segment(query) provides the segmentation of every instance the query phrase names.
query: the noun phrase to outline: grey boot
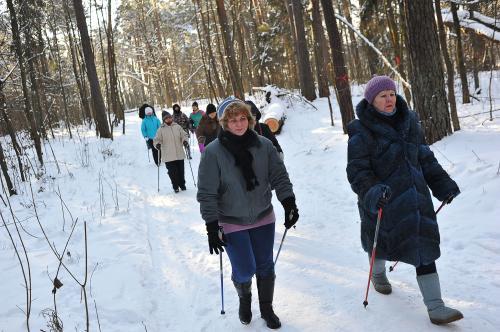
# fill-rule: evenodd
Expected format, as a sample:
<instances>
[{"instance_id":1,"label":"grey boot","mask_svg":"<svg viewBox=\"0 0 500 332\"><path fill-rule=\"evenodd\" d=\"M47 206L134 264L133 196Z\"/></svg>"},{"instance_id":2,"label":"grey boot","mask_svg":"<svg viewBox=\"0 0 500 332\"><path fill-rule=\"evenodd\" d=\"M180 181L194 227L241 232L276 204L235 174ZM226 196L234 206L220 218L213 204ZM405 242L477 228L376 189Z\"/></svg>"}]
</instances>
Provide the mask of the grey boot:
<instances>
[{"instance_id":1,"label":"grey boot","mask_svg":"<svg viewBox=\"0 0 500 332\"><path fill-rule=\"evenodd\" d=\"M392 287L386 275L386 270L385 265L386 261L381 259L375 259L373 266L371 281L376 291L382 294L387 295L392 293Z\"/></svg>"},{"instance_id":2,"label":"grey boot","mask_svg":"<svg viewBox=\"0 0 500 332\"><path fill-rule=\"evenodd\" d=\"M428 310L429 317L432 323L440 325L441 324L445 324L462 319L463 317L462 313L458 310L446 307L441 297L439 277L437 273L433 273L417 276L417 281L426 306Z\"/></svg>"},{"instance_id":3,"label":"grey boot","mask_svg":"<svg viewBox=\"0 0 500 332\"><path fill-rule=\"evenodd\" d=\"M241 323L245 325L249 324L252 318L251 305L251 296L252 298L251 290L252 280L246 283L238 283L234 281L233 282L238 294L239 298L239 318Z\"/></svg>"}]
</instances>

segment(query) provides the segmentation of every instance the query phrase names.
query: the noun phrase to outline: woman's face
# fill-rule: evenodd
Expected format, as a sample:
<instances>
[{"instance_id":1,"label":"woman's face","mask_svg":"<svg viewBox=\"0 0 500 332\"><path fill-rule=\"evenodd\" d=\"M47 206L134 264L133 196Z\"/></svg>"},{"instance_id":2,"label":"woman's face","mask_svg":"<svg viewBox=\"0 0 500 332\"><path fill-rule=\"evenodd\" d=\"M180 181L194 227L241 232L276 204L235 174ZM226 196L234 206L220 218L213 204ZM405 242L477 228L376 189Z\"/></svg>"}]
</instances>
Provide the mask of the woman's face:
<instances>
[{"instance_id":1,"label":"woman's face","mask_svg":"<svg viewBox=\"0 0 500 332\"><path fill-rule=\"evenodd\" d=\"M396 102L396 95L395 91L391 90L384 90L380 92L379 92L375 98L373 102L373 105L378 111L383 112L391 113L394 110Z\"/></svg>"},{"instance_id":2,"label":"woman's face","mask_svg":"<svg viewBox=\"0 0 500 332\"><path fill-rule=\"evenodd\" d=\"M216 112L212 112L207 115L212 119L216 119L215 118L217 114Z\"/></svg>"},{"instance_id":3,"label":"woman's face","mask_svg":"<svg viewBox=\"0 0 500 332\"><path fill-rule=\"evenodd\" d=\"M235 135L240 136L241 136L247 131L249 124L247 117L242 113L240 113L235 116L228 119L227 127L228 131Z\"/></svg>"}]
</instances>

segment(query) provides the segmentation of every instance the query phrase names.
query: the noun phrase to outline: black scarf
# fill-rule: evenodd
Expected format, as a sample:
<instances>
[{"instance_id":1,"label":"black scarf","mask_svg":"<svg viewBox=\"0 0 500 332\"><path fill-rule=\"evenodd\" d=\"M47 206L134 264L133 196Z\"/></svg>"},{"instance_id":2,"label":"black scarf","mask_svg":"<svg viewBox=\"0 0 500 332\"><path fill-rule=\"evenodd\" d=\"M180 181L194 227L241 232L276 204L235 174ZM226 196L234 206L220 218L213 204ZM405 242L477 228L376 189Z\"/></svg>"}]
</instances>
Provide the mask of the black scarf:
<instances>
[{"instance_id":1,"label":"black scarf","mask_svg":"<svg viewBox=\"0 0 500 332\"><path fill-rule=\"evenodd\" d=\"M253 157L250 151L249 152L250 147L259 145L258 135L253 130L249 129L241 136L234 135L228 131L221 129L218 138L222 145L232 154L235 159L235 164L241 171L246 182L247 191L252 191L255 187L259 185L256 175L252 167Z\"/></svg>"}]
</instances>

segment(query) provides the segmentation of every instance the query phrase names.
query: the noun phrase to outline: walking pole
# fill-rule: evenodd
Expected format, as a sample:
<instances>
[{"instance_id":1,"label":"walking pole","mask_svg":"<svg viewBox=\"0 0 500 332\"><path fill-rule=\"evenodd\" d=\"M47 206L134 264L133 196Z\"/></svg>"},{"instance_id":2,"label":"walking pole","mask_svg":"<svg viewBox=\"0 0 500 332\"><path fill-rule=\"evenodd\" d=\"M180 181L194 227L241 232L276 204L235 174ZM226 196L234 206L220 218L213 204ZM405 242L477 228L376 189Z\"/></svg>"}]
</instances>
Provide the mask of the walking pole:
<instances>
[{"instance_id":1,"label":"walking pole","mask_svg":"<svg viewBox=\"0 0 500 332\"><path fill-rule=\"evenodd\" d=\"M221 293L221 315L223 315L225 314L224 307L224 301L223 282L223 274L222 255L222 250L219 254L220 264L220 275Z\"/></svg>"},{"instance_id":2,"label":"walking pole","mask_svg":"<svg viewBox=\"0 0 500 332\"><path fill-rule=\"evenodd\" d=\"M161 149L157 150L159 151L158 161L157 168L157 186L158 192L160 191L159 188L159 180L160 178L159 173L161 161Z\"/></svg>"},{"instance_id":3,"label":"walking pole","mask_svg":"<svg viewBox=\"0 0 500 332\"><path fill-rule=\"evenodd\" d=\"M371 256L370 268L369 273L368 280L365 297L363 304L365 308L368 304L368 295L373 266L376 255L376 249L379 230L380 223L382 216L382 208L379 208L378 213L376 227L375 231L374 240ZM385 196L385 191L383 195Z\"/></svg>"},{"instance_id":4,"label":"walking pole","mask_svg":"<svg viewBox=\"0 0 500 332\"><path fill-rule=\"evenodd\" d=\"M363 303L365 309L368 304L368 296L373 266L376 255L376 249L380 224L382 217L382 208L379 208L378 213L376 227L375 231L374 240L371 257L370 267L365 298L365 299ZM382 194L382 198L386 198L386 194L387 194L385 190L383 190Z\"/></svg>"},{"instance_id":5,"label":"walking pole","mask_svg":"<svg viewBox=\"0 0 500 332\"><path fill-rule=\"evenodd\" d=\"M281 251L284 240L288 231L288 229L285 229L285 231L281 240L281 242L278 250L277 255L274 262L274 265L276 265L280 252Z\"/></svg>"},{"instance_id":6,"label":"walking pole","mask_svg":"<svg viewBox=\"0 0 500 332\"><path fill-rule=\"evenodd\" d=\"M446 205L447 202L448 204L448 199L444 200L436 211L435 214L437 215L442 208L443 208L445 204ZM399 261L395 261L397 262L393 265L389 267L389 272L391 272L395 269L396 265L400 262Z\"/></svg>"},{"instance_id":7,"label":"walking pole","mask_svg":"<svg viewBox=\"0 0 500 332\"><path fill-rule=\"evenodd\" d=\"M188 157L188 161L189 165L192 175L194 185L196 188L196 182L194 176L194 174L192 168L190 159ZM184 147L186 155L187 157L187 149Z\"/></svg>"}]
</instances>

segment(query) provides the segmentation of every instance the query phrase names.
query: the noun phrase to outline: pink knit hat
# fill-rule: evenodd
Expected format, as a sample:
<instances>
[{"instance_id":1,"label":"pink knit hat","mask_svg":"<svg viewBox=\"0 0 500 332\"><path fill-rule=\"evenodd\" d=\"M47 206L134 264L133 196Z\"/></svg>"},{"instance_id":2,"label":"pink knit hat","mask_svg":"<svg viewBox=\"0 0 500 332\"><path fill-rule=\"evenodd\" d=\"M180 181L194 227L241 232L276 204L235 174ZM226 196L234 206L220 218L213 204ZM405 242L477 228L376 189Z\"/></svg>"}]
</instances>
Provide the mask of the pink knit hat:
<instances>
[{"instance_id":1,"label":"pink knit hat","mask_svg":"<svg viewBox=\"0 0 500 332\"><path fill-rule=\"evenodd\" d=\"M375 76L369 80L365 87L364 96L367 101L371 104L379 92L386 90L392 90L396 92L396 86L394 81L390 77L386 76Z\"/></svg>"}]
</instances>

